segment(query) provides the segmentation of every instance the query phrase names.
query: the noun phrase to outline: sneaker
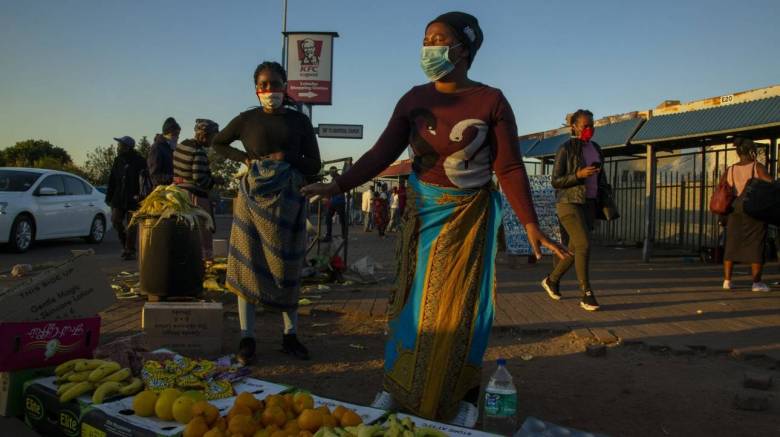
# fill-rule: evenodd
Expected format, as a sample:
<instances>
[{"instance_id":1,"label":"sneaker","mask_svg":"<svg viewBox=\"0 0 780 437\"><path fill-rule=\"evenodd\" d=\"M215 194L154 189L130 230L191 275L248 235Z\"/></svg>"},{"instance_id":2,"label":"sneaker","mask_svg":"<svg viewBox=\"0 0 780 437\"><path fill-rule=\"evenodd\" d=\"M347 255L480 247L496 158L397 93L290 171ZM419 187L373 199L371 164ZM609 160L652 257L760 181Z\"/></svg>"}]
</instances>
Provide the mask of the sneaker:
<instances>
[{"instance_id":1,"label":"sneaker","mask_svg":"<svg viewBox=\"0 0 780 437\"><path fill-rule=\"evenodd\" d=\"M595 311L599 310L600 306L597 301L592 291L588 290L583 293L583 296L581 301L580 306L587 311Z\"/></svg>"},{"instance_id":2,"label":"sneaker","mask_svg":"<svg viewBox=\"0 0 780 437\"><path fill-rule=\"evenodd\" d=\"M732 282L729 280L724 280L723 283L722 288L725 290L732 290Z\"/></svg>"},{"instance_id":3,"label":"sneaker","mask_svg":"<svg viewBox=\"0 0 780 437\"><path fill-rule=\"evenodd\" d=\"M541 284L543 288L547 293L551 299L556 300L556 301L561 299L561 295L559 291L559 283L554 283L550 281L548 276L543 280Z\"/></svg>"},{"instance_id":4,"label":"sneaker","mask_svg":"<svg viewBox=\"0 0 780 437\"><path fill-rule=\"evenodd\" d=\"M374 400L370 406L379 409L389 411L393 410L397 410L397 405L393 398L391 394L383 390L377 394Z\"/></svg>"},{"instance_id":5,"label":"sneaker","mask_svg":"<svg viewBox=\"0 0 780 437\"><path fill-rule=\"evenodd\" d=\"M302 360L309 360L310 358L308 350L305 346L301 344L297 338L297 334L283 334L283 340L282 351L286 353L294 356Z\"/></svg>"},{"instance_id":6,"label":"sneaker","mask_svg":"<svg viewBox=\"0 0 780 437\"><path fill-rule=\"evenodd\" d=\"M477 421L479 413L478 409L475 405L465 401L461 401L458 407L458 411L455 417L451 421L447 422L452 425L469 428L473 428Z\"/></svg>"},{"instance_id":7,"label":"sneaker","mask_svg":"<svg viewBox=\"0 0 780 437\"><path fill-rule=\"evenodd\" d=\"M237 357L237 361L243 366L247 366L252 365L255 359L256 347L256 342L254 338L246 337L241 339L238 350Z\"/></svg>"},{"instance_id":8,"label":"sneaker","mask_svg":"<svg viewBox=\"0 0 780 437\"><path fill-rule=\"evenodd\" d=\"M761 282L754 282L752 286L752 291L755 292L770 292L771 290L765 283Z\"/></svg>"}]
</instances>

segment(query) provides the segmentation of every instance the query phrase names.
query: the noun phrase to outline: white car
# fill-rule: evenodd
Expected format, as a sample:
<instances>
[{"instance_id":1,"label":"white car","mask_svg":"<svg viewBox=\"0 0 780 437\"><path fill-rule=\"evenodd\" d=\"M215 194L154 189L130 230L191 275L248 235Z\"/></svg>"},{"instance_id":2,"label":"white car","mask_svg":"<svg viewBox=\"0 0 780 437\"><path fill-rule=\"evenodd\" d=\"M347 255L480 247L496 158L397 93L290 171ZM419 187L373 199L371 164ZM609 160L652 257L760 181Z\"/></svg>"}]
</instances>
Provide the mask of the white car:
<instances>
[{"instance_id":1,"label":"white car","mask_svg":"<svg viewBox=\"0 0 780 437\"><path fill-rule=\"evenodd\" d=\"M105 195L76 175L60 171L32 168L0 167L0 243L7 243L15 252L23 252L30 248L34 241L63 238L82 237L91 243L100 243L110 228L110 208L105 201Z\"/></svg>"}]
</instances>

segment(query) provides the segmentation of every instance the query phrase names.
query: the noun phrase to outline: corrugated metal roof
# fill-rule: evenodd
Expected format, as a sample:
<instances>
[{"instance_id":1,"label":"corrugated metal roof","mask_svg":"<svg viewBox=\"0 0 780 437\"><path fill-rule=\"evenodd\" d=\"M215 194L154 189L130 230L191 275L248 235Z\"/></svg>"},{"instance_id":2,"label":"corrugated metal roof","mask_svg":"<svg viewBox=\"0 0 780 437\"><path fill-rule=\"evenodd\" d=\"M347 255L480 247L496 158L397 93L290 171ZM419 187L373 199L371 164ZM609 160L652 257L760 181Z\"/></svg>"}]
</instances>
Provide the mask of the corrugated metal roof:
<instances>
[{"instance_id":1,"label":"corrugated metal roof","mask_svg":"<svg viewBox=\"0 0 780 437\"><path fill-rule=\"evenodd\" d=\"M593 139L602 149L607 149L623 147L630 143L631 138L637 131L644 121L642 118L636 118L596 127Z\"/></svg>"},{"instance_id":2,"label":"corrugated metal roof","mask_svg":"<svg viewBox=\"0 0 780 437\"><path fill-rule=\"evenodd\" d=\"M647 144L722 134L728 134L753 129L780 126L780 96L742 103L674 114L656 116L649 119L630 141L635 144Z\"/></svg>"},{"instance_id":3,"label":"corrugated metal roof","mask_svg":"<svg viewBox=\"0 0 780 437\"><path fill-rule=\"evenodd\" d=\"M412 159L405 159L407 160L397 161L391 165L376 177L378 178L389 177L406 176L410 175L412 170Z\"/></svg>"},{"instance_id":4,"label":"corrugated metal roof","mask_svg":"<svg viewBox=\"0 0 780 437\"><path fill-rule=\"evenodd\" d=\"M539 158L546 157L551 157L555 155L560 146L566 142L570 137L569 133L563 134L543 139L544 140L539 141L537 145L532 148L527 155L529 157Z\"/></svg>"},{"instance_id":5,"label":"corrugated metal roof","mask_svg":"<svg viewBox=\"0 0 780 437\"><path fill-rule=\"evenodd\" d=\"M529 153L533 147L537 145L540 141L537 139L524 139L519 142L519 144L520 150L523 157L529 156Z\"/></svg>"}]
</instances>

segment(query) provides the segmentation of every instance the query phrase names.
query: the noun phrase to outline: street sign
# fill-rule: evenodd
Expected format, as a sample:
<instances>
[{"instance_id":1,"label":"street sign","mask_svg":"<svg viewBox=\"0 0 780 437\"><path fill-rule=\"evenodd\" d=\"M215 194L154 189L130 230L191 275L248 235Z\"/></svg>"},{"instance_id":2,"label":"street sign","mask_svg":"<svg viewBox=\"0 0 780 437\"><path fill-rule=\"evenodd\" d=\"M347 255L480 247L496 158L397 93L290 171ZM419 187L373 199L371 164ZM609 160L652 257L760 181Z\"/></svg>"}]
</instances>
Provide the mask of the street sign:
<instances>
[{"instance_id":1,"label":"street sign","mask_svg":"<svg viewBox=\"0 0 780 437\"><path fill-rule=\"evenodd\" d=\"M332 70L333 38L339 35L334 32L285 32L287 40L286 66L288 77L288 93L296 102L312 105L332 105Z\"/></svg>"},{"instance_id":2,"label":"street sign","mask_svg":"<svg viewBox=\"0 0 780 437\"><path fill-rule=\"evenodd\" d=\"M319 124L317 130L318 136L321 138L331 138L354 139L363 139L363 125L330 124Z\"/></svg>"}]
</instances>

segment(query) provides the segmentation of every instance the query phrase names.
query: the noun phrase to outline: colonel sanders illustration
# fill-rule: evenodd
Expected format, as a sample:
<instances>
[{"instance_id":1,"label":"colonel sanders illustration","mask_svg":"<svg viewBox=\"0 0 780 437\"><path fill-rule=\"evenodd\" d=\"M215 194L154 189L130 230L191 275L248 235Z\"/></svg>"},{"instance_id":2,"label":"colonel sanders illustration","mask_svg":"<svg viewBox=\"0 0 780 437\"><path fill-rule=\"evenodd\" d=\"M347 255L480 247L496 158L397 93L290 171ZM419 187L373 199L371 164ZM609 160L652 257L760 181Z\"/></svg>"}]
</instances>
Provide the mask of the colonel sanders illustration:
<instances>
[{"instance_id":1,"label":"colonel sanders illustration","mask_svg":"<svg viewBox=\"0 0 780 437\"><path fill-rule=\"evenodd\" d=\"M303 52L303 57L301 60L301 65L319 65L319 57L317 53L315 41L311 39L307 38L300 42L300 46Z\"/></svg>"}]
</instances>

